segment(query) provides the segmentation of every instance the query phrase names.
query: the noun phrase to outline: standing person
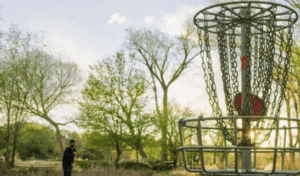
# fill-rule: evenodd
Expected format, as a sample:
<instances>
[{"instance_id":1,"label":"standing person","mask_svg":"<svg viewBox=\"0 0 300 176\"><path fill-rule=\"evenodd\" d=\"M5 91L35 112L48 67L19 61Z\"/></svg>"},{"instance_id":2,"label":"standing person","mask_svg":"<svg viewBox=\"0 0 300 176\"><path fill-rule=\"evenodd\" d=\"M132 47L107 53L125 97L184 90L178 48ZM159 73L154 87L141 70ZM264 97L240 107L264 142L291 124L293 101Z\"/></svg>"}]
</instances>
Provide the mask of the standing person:
<instances>
[{"instance_id":1,"label":"standing person","mask_svg":"<svg viewBox=\"0 0 300 176\"><path fill-rule=\"evenodd\" d=\"M72 164L73 166L74 157L76 152L75 145L75 140L72 139L69 141L70 147L66 148L66 150L64 152L63 158L63 162L62 164L64 172L64 176L71 176L71 172L73 167Z\"/></svg>"}]
</instances>

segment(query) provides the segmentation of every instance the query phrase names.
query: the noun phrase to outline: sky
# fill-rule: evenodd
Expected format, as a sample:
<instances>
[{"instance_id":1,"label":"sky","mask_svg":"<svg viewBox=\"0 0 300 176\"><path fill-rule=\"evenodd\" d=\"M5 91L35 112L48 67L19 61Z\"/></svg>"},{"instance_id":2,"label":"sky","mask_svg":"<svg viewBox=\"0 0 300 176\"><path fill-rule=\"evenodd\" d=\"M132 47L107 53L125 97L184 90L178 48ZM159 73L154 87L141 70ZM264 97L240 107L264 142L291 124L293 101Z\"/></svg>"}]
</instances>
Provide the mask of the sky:
<instances>
[{"instance_id":1,"label":"sky","mask_svg":"<svg viewBox=\"0 0 300 176\"><path fill-rule=\"evenodd\" d=\"M49 48L54 52L61 53L78 64L85 78L88 74L88 66L108 56L115 54L115 52L121 50L125 39L125 28L134 28L138 29L143 28L155 28L172 35L176 35L180 30L181 25L188 19L192 20L193 15L201 9L210 5L209 1L203 0L117 0L87 0L83 1L75 0L25 0L7 0L0 3L1 8L0 11L1 19L0 24L1 30L7 30L11 24L16 24L22 29L29 31L43 32ZM199 73L187 74L183 74L181 78L171 86L169 96L170 100L175 101L185 106L189 106L194 110L204 111L198 108L203 106L203 104L209 106L204 83L200 74L200 66ZM52 117L59 122L63 122L72 116L76 113L76 108L62 107L50 113ZM66 125L63 129L83 131L73 125ZM61 111L68 112L62 115ZM42 119L40 123L46 123Z\"/></svg>"},{"instance_id":2,"label":"sky","mask_svg":"<svg viewBox=\"0 0 300 176\"><path fill-rule=\"evenodd\" d=\"M87 77L89 72L88 66L108 56L115 54L115 52L121 50L125 39L125 29L130 28L134 28L138 29L145 28L158 29L169 34L174 35L179 34L182 24L187 20L192 20L194 14L204 8L209 6L211 0L106 0L87 0L83 1L75 0L16 0L7 0L0 2L0 14L1 18L0 25L0 30L7 30L11 24L16 24L22 29L30 31L43 32L49 48L54 52L61 53L72 61L78 64L82 72L83 77ZM192 109L198 112L203 112L207 115L211 115L211 110L203 76L201 66L201 62L198 57L191 67L195 68L194 72L185 71L181 76L169 89L169 101L176 102L184 106L188 106ZM78 113L77 107L62 106L51 112L50 116L57 122L65 122ZM60 127L63 129L75 130L83 133L83 129L80 129L73 124ZM42 123L48 123L34 116L33 120ZM216 73L216 77L222 78L220 73ZM219 68L219 64L214 66ZM215 81L220 83L220 80Z\"/></svg>"}]
</instances>

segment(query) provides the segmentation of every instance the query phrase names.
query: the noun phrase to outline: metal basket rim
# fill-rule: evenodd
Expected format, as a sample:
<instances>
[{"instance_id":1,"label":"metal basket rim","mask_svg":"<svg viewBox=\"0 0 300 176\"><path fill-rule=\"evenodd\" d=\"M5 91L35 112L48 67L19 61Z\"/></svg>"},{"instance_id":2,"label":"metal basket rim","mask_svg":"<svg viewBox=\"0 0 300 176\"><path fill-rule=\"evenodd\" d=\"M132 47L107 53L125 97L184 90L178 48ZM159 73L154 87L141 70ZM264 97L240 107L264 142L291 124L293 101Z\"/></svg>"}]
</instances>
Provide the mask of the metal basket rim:
<instances>
[{"instance_id":1,"label":"metal basket rim","mask_svg":"<svg viewBox=\"0 0 300 176\"><path fill-rule=\"evenodd\" d=\"M217 4L209 6L197 12L194 16L193 21L196 26L200 29L207 30L208 32L217 34L218 32L205 29L203 29L203 27L197 25L196 20L197 20L197 16L202 13L206 11L207 10L220 6L235 4L246 4L248 3L253 4L257 3L262 4L267 4L279 6L285 8L289 10L294 14L295 14L296 18L293 20L291 20L292 22L291 26L292 25L293 25L297 22L298 18L298 13L293 9L292 8L282 4L272 2L262 1L236 1L234 2L229 2ZM275 31L281 30L287 28L289 25L286 26L282 28L276 29ZM251 33L251 35L255 35L260 34L262 33ZM227 33L226 35L228 35ZM236 35L238 35L237 33Z\"/></svg>"}]
</instances>

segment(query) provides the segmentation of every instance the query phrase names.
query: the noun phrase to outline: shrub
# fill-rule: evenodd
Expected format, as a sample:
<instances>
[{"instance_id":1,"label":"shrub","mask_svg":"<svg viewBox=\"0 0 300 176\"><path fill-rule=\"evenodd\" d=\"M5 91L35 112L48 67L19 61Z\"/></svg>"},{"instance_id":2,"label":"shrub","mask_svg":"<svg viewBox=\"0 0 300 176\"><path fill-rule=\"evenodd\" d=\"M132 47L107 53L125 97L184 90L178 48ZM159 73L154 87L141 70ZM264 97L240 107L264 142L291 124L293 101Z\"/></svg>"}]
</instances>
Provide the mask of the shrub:
<instances>
[{"instance_id":1,"label":"shrub","mask_svg":"<svg viewBox=\"0 0 300 176\"><path fill-rule=\"evenodd\" d=\"M98 166L107 167L109 166L109 162L105 160L99 160L95 162L94 165L94 166Z\"/></svg>"},{"instance_id":2,"label":"shrub","mask_svg":"<svg viewBox=\"0 0 300 176\"><path fill-rule=\"evenodd\" d=\"M82 161L74 160L74 163L78 165L81 169L85 170L89 168L93 163L94 165L94 162L92 161Z\"/></svg>"},{"instance_id":3,"label":"shrub","mask_svg":"<svg viewBox=\"0 0 300 176\"><path fill-rule=\"evenodd\" d=\"M83 149L82 151L78 151L78 157L79 155L82 159L95 160L103 160L105 158L103 152L104 151L100 151L91 149Z\"/></svg>"},{"instance_id":4,"label":"shrub","mask_svg":"<svg viewBox=\"0 0 300 176\"><path fill-rule=\"evenodd\" d=\"M151 164L152 165L161 163L162 162L158 159L148 159L149 164Z\"/></svg>"},{"instance_id":5,"label":"shrub","mask_svg":"<svg viewBox=\"0 0 300 176\"><path fill-rule=\"evenodd\" d=\"M0 175L2 175L7 174L8 170L6 168L4 164L4 162L0 161Z\"/></svg>"},{"instance_id":6,"label":"shrub","mask_svg":"<svg viewBox=\"0 0 300 176\"><path fill-rule=\"evenodd\" d=\"M142 170L146 169L150 169L150 166L147 164L143 163L139 163L131 161L127 161L123 162L119 164L119 169L120 167L126 169L138 170L142 169Z\"/></svg>"},{"instance_id":7,"label":"shrub","mask_svg":"<svg viewBox=\"0 0 300 176\"><path fill-rule=\"evenodd\" d=\"M152 170L159 171L169 171L173 169L173 165L163 164L153 164L152 166Z\"/></svg>"}]
</instances>

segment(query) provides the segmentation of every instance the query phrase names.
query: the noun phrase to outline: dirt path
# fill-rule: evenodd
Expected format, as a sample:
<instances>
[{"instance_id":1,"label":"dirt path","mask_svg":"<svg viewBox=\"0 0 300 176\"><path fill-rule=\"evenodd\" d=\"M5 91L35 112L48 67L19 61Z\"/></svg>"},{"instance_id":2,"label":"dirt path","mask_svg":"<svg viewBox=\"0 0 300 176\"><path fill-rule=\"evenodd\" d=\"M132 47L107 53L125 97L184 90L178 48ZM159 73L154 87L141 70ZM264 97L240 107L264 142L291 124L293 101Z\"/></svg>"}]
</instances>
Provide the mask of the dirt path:
<instances>
[{"instance_id":1,"label":"dirt path","mask_svg":"<svg viewBox=\"0 0 300 176\"><path fill-rule=\"evenodd\" d=\"M56 161L44 161L40 160L26 161L22 161L18 160L15 162L16 170L18 170L18 168L31 168L29 167L38 168L43 168L58 171L55 173L63 173L62 166L62 162ZM190 173L185 170L186 169L180 168L182 169L178 169L170 171L171 172L167 174L165 173L156 173L152 176L197 176L197 174L195 173ZM78 176L86 176L90 174L90 173L87 172L91 172L95 173L98 171L91 169L88 171L83 171L78 165L74 164L73 167L73 174L71 175Z\"/></svg>"},{"instance_id":2,"label":"dirt path","mask_svg":"<svg viewBox=\"0 0 300 176\"><path fill-rule=\"evenodd\" d=\"M20 167L26 167L43 168L50 168L56 170L62 170L62 162L58 161L45 161L41 160L25 161L18 160L15 162L15 166ZM74 171L79 172L83 171L82 170L78 165L74 164L73 167Z\"/></svg>"}]
</instances>

